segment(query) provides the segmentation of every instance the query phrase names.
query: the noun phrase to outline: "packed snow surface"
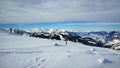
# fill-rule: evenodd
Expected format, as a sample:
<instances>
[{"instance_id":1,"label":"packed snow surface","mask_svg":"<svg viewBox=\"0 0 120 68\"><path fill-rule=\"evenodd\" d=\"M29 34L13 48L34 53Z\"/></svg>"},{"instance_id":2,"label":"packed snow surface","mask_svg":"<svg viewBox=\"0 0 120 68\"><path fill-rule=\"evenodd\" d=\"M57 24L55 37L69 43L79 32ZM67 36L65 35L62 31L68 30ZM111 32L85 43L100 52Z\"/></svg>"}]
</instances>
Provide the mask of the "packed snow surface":
<instances>
[{"instance_id":1,"label":"packed snow surface","mask_svg":"<svg viewBox=\"0 0 120 68\"><path fill-rule=\"evenodd\" d=\"M68 41L68 45L65 45L65 42L63 41L54 40L46 39L35 38L31 37L15 35L9 33L4 31L0 30L0 68L119 68L120 66L120 53L119 53L116 51L110 49L95 47L88 46L78 43L76 43Z\"/></svg>"}]
</instances>

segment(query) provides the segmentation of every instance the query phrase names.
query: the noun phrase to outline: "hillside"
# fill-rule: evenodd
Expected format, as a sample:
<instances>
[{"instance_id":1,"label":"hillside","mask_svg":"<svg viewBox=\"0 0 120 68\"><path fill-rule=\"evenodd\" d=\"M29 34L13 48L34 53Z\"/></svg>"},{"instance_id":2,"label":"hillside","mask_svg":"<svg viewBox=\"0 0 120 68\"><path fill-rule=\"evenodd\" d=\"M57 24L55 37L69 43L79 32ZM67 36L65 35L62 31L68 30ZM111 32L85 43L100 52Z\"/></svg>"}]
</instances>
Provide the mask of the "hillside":
<instances>
[{"instance_id":1,"label":"hillside","mask_svg":"<svg viewBox=\"0 0 120 68\"><path fill-rule=\"evenodd\" d=\"M120 62L120 53L117 52L113 50L104 48L95 47L89 46L85 46L84 44L71 42L72 41L68 41L68 45L65 45L65 43L66 42L57 40L43 39L37 38L25 36L23 36L11 34L5 31L1 30L0 31L0 64L0 68L119 68Z\"/></svg>"}]
</instances>

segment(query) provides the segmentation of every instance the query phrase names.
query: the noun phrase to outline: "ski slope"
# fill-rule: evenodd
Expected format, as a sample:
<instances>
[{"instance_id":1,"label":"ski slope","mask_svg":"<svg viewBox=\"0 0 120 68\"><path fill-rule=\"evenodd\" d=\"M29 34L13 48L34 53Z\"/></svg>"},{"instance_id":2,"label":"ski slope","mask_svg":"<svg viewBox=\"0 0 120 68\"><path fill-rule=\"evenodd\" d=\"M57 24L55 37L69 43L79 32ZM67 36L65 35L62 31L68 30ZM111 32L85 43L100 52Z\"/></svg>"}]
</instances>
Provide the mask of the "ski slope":
<instances>
[{"instance_id":1,"label":"ski slope","mask_svg":"<svg viewBox=\"0 0 120 68\"><path fill-rule=\"evenodd\" d=\"M117 52L110 49L95 47L87 46L80 43L68 42L68 45L65 45L65 42L63 41L54 40L46 39L35 38L31 37L15 35L9 33L4 31L0 30L0 68L119 68L120 66L120 53Z\"/></svg>"}]
</instances>

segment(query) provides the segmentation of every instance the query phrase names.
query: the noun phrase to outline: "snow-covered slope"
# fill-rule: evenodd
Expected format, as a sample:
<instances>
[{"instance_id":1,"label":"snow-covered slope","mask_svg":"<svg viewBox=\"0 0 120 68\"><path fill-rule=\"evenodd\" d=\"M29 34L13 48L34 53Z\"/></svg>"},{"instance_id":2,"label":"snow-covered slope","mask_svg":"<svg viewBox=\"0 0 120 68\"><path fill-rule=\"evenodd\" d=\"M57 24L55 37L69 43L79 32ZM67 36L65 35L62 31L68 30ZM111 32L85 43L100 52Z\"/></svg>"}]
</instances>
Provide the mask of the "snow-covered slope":
<instances>
[{"instance_id":1,"label":"snow-covered slope","mask_svg":"<svg viewBox=\"0 0 120 68\"><path fill-rule=\"evenodd\" d=\"M36 38L32 37L22 36L10 34L9 33L2 30L0 30L0 68L119 68L120 64L120 53L117 52L109 49L96 47L86 46L80 43L76 43L68 41L68 46L67 44L66 46L64 41L53 40L47 39Z\"/></svg>"},{"instance_id":2,"label":"snow-covered slope","mask_svg":"<svg viewBox=\"0 0 120 68\"><path fill-rule=\"evenodd\" d=\"M107 43L113 41L115 39L119 40L120 42L120 31L108 31L110 32L106 31L98 31L84 32L70 31L63 30L59 29L44 29L34 28L36 29L25 30L21 30L17 29L7 30L10 32L14 34L23 35L29 36L32 37L40 38L53 39L60 40L64 40L66 39L70 41L82 43L86 45L92 46L103 47L108 48L112 48L111 44L106 46ZM113 44L115 45L114 41ZM120 50L120 48L117 49ZM120 47L119 45L118 47Z\"/></svg>"},{"instance_id":3,"label":"snow-covered slope","mask_svg":"<svg viewBox=\"0 0 120 68\"><path fill-rule=\"evenodd\" d=\"M37 37L41 38L54 39L61 40L68 39L70 41L82 43L86 45L92 46L105 47L110 48L113 46L109 45L105 46L108 42L113 41L115 39L120 40L120 31L108 31L110 32L104 31L98 31L84 32L79 32L75 31L77 32L72 31L68 31L56 29L57 30L50 29L48 30L47 31L45 30L40 31L38 30L35 32L30 31L32 32L29 31L29 35L32 37Z\"/></svg>"}]
</instances>

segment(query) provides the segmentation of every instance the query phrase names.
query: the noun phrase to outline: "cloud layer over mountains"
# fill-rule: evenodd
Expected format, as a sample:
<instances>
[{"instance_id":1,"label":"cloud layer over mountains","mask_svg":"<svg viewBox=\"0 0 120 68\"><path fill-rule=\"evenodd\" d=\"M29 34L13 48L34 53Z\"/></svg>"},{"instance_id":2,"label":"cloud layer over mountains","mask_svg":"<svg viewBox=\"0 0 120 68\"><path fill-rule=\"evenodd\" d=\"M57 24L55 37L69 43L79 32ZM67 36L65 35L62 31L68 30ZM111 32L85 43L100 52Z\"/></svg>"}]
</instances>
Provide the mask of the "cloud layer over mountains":
<instances>
[{"instance_id":1,"label":"cloud layer over mountains","mask_svg":"<svg viewBox=\"0 0 120 68\"><path fill-rule=\"evenodd\" d=\"M0 23L16 23L14 22L18 23L35 22L45 22L62 21L75 21L73 20L82 21L88 21L105 22L120 22L120 0L0 0Z\"/></svg>"}]
</instances>

